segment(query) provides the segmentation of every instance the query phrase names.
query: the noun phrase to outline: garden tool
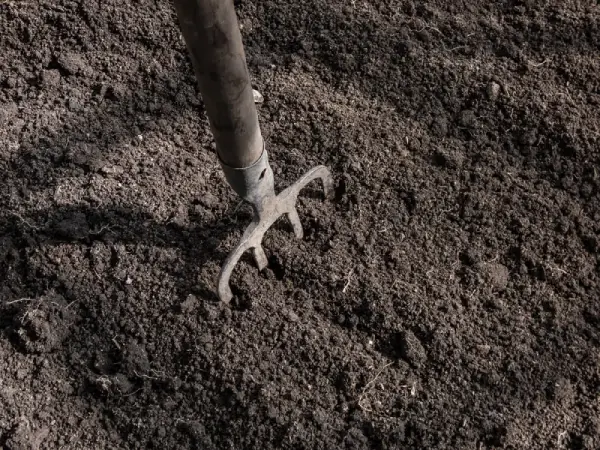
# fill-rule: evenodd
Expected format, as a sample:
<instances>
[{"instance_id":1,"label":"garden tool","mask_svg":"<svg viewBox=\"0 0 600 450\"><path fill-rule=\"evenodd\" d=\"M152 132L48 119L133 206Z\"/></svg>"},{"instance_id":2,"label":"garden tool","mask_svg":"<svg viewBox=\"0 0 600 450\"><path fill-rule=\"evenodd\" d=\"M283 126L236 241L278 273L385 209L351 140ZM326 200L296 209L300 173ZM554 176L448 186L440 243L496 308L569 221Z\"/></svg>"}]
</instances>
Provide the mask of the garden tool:
<instances>
[{"instance_id":1,"label":"garden tool","mask_svg":"<svg viewBox=\"0 0 600 450\"><path fill-rule=\"evenodd\" d=\"M219 161L227 181L233 190L244 200L252 205L254 217L238 244L227 257L219 275L217 293L222 301L228 303L233 297L229 282L233 270L243 253L251 249L259 270L265 269L269 263L261 243L265 233L277 219L283 215L287 216L297 237L302 238L303 230L296 208L296 202L300 190L313 180L321 179L326 199L333 196L333 180L329 169L324 166L314 167L293 184L278 194L274 191L274 178L261 132L239 26L232 0L174 0L175 6L181 29L190 56L215 142Z\"/></svg>"}]
</instances>

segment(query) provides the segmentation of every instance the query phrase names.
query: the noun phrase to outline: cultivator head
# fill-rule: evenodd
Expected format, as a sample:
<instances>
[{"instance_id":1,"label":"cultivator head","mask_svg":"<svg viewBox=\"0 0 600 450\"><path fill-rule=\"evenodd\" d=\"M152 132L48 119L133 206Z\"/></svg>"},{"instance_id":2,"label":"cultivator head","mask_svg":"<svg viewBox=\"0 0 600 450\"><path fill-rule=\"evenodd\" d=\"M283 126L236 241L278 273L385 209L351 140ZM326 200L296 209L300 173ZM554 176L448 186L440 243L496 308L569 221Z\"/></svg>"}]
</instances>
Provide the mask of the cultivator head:
<instances>
[{"instance_id":1,"label":"cultivator head","mask_svg":"<svg viewBox=\"0 0 600 450\"><path fill-rule=\"evenodd\" d=\"M324 166L317 166L309 171L292 185L276 195L274 191L273 173L269 165L266 150L258 162L247 169L234 169L222 164L227 179L231 186L246 200L252 204L254 212L254 217L252 222L246 229L239 243L228 256L220 272L218 283L218 296L224 302L229 303L233 296L229 283L232 272L241 257L247 250L251 250L259 270L265 269L269 263L262 246L262 241L266 232L281 216L286 215L292 226L297 238L303 238L303 229L296 208L296 203L299 192L313 180L320 179L322 183L325 197L329 199L333 198L333 180L329 169Z\"/></svg>"}]
</instances>

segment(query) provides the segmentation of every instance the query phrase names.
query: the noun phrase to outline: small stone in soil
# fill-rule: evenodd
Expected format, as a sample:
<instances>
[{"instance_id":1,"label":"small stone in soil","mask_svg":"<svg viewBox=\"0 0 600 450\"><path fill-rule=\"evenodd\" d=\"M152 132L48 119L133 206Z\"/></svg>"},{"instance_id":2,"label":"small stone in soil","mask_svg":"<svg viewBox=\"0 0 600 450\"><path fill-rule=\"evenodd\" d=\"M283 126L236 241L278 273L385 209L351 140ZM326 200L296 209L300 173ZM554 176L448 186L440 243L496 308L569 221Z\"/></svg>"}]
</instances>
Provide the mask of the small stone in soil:
<instances>
[{"instance_id":1,"label":"small stone in soil","mask_svg":"<svg viewBox=\"0 0 600 450\"><path fill-rule=\"evenodd\" d=\"M487 86L486 91L488 97L491 101L495 101L498 97L500 92L500 86L498 83L494 82L490 82Z\"/></svg>"},{"instance_id":2,"label":"small stone in soil","mask_svg":"<svg viewBox=\"0 0 600 450\"><path fill-rule=\"evenodd\" d=\"M87 65L85 61L81 57L81 56L75 53L67 53L65 54L61 54L57 59L57 65L68 75L73 75L85 72L87 69Z\"/></svg>"},{"instance_id":3,"label":"small stone in soil","mask_svg":"<svg viewBox=\"0 0 600 450\"><path fill-rule=\"evenodd\" d=\"M406 330L399 333L397 340L398 349L401 357L415 367L421 367L427 358L426 352L420 341L414 333L408 330Z\"/></svg>"},{"instance_id":4,"label":"small stone in soil","mask_svg":"<svg viewBox=\"0 0 600 450\"><path fill-rule=\"evenodd\" d=\"M105 175L119 175L124 173L124 169L121 166L117 165L113 165L109 164L104 166L99 171Z\"/></svg>"}]
</instances>

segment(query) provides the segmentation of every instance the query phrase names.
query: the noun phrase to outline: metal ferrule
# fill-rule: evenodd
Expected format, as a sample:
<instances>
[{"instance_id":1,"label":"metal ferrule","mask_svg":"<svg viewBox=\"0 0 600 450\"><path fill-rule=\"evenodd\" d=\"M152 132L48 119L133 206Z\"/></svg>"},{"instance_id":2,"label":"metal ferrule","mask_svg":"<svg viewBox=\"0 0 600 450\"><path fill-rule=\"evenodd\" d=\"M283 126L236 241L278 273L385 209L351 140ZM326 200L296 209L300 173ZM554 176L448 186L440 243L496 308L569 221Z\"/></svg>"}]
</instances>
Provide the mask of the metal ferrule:
<instances>
[{"instance_id":1,"label":"metal ferrule","mask_svg":"<svg viewBox=\"0 0 600 450\"><path fill-rule=\"evenodd\" d=\"M265 197L271 197L275 195L274 190L274 181L273 172L269 164L267 151L263 147L263 152L257 161L250 166L243 168L234 168L227 165L220 160L220 163L225 175L227 181L234 191L241 197L258 208Z\"/></svg>"}]
</instances>

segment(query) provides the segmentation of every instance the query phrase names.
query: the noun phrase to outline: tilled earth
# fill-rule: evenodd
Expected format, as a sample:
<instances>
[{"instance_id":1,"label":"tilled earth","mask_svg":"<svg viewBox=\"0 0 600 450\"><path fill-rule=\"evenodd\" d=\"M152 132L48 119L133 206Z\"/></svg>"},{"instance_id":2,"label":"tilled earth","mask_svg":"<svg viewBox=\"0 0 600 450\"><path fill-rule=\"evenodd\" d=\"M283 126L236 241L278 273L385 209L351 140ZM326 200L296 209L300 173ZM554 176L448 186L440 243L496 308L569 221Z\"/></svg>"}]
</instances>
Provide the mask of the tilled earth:
<instances>
[{"instance_id":1,"label":"tilled earth","mask_svg":"<svg viewBox=\"0 0 600 450\"><path fill-rule=\"evenodd\" d=\"M599 449L600 443L600 6L596 1L554 0L541 1L243 0L236 2L254 85L266 97L258 112L280 189L317 163L329 165L336 179L336 201L322 202L318 185L306 191L298 205L307 236L297 241L284 221L269 233L265 244L271 267L259 274L248 257L239 265L231 282L237 299L227 308L213 295L219 267L251 218L250 208L240 203L224 181L172 5L166 0L2 0L0 10L0 447L9 449L172 448L299 448Z\"/></svg>"}]
</instances>

